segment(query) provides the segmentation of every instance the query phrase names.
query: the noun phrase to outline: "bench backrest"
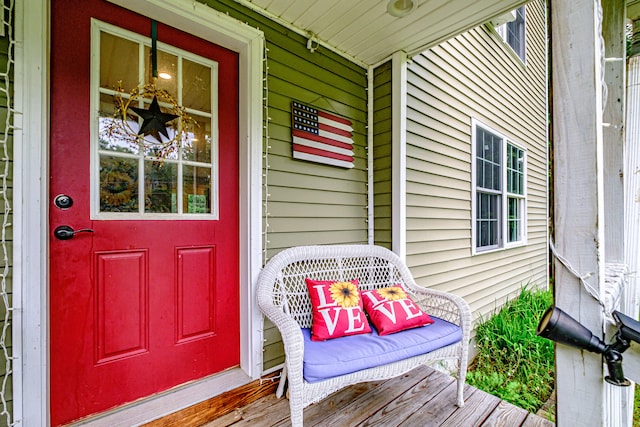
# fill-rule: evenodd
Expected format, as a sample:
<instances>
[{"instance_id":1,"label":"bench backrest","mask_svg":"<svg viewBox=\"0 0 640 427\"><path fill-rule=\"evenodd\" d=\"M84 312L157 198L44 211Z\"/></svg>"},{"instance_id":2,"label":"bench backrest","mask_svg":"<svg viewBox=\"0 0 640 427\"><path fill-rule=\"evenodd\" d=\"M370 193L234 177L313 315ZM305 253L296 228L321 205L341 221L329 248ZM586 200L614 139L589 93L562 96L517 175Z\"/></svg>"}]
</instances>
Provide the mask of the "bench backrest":
<instances>
[{"instance_id":1,"label":"bench backrest","mask_svg":"<svg viewBox=\"0 0 640 427\"><path fill-rule=\"evenodd\" d=\"M269 300L294 318L301 327L310 328L312 322L311 305L305 279L344 281L357 279L361 290L377 289L401 283L410 294L415 284L407 268L394 253L382 247L369 245L329 245L325 246L309 246L289 248L279 253L270 260L261 273L258 285L258 299Z\"/></svg>"}]
</instances>

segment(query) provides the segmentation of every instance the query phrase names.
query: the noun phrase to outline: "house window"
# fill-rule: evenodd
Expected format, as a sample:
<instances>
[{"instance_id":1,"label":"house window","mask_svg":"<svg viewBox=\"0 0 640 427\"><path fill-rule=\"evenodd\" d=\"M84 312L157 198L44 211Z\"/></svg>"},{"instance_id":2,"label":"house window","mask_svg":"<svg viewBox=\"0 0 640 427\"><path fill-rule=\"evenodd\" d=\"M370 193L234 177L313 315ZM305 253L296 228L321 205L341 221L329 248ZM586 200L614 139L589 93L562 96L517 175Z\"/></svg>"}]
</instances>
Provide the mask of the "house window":
<instances>
[{"instance_id":1,"label":"house window","mask_svg":"<svg viewBox=\"0 0 640 427\"><path fill-rule=\"evenodd\" d=\"M479 253L525 243L526 218L526 151L499 133L474 121L473 125L474 187L474 233L474 252Z\"/></svg>"},{"instance_id":2,"label":"house window","mask_svg":"<svg viewBox=\"0 0 640 427\"><path fill-rule=\"evenodd\" d=\"M513 50L520 58L524 63L526 50L525 47L525 21L526 23L525 14L525 5L512 12L513 19L503 24L496 26L495 29L502 38Z\"/></svg>"}]
</instances>

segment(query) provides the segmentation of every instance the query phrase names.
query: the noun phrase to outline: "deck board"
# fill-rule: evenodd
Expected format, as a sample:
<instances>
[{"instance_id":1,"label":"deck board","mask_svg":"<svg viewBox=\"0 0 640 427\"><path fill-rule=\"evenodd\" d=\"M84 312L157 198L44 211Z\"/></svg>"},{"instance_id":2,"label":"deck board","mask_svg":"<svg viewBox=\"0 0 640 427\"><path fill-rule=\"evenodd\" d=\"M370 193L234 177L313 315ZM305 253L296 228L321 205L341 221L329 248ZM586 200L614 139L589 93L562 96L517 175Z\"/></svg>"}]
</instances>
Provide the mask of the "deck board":
<instances>
[{"instance_id":1,"label":"deck board","mask_svg":"<svg viewBox=\"0 0 640 427\"><path fill-rule=\"evenodd\" d=\"M352 425L357 425L367 420L370 416L383 409L388 405L402 393L429 377L433 372L421 371L419 375L405 374L383 382L378 386L348 403L343 407L338 407L332 411L325 411L326 414L331 415L328 419L331 424L337 426ZM320 426L327 425L327 422L318 422L305 416L305 425Z\"/></svg>"},{"instance_id":2,"label":"deck board","mask_svg":"<svg viewBox=\"0 0 640 427\"><path fill-rule=\"evenodd\" d=\"M470 386L465 385L465 404L461 409L456 406L456 381L451 377L433 369L423 366L401 376L384 381L357 384L343 389L304 409L304 427L331 427L354 426L413 427L553 427L553 423ZM237 408L234 413L211 421L201 427L283 427L290 426L288 399L278 399L271 394L241 408Z\"/></svg>"},{"instance_id":3,"label":"deck board","mask_svg":"<svg viewBox=\"0 0 640 427\"><path fill-rule=\"evenodd\" d=\"M503 401L501 401L496 408L489 416L481 426L484 427L502 427L521 426L529 413L523 409Z\"/></svg>"},{"instance_id":4,"label":"deck board","mask_svg":"<svg viewBox=\"0 0 640 427\"><path fill-rule=\"evenodd\" d=\"M465 392L465 402L464 406L455 412L440 425L442 427L457 427L461 426L470 427L479 427L489 415L490 413L494 411L500 402L499 398L469 386L470 392Z\"/></svg>"},{"instance_id":5,"label":"deck board","mask_svg":"<svg viewBox=\"0 0 640 427\"><path fill-rule=\"evenodd\" d=\"M452 381L434 398L420 407L414 412L403 422L399 425L403 427L419 426L428 427L438 427L452 415L458 408L456 404L457 383L452 377ZM470 387L467 386L465 392L470 393Z\"/></svg>"},{"instance_id":6,"label":"deck board","mask_svg":"<svg viewBox=\"0 0 640 427\"><path fill-rule=\"evenodd\" d=\"M424 378L414 386L402 392L403 387L398 389L397 397L390 399L389 403L375 413L366 418L359 426L365 427L374 426L385 426L396 424L421 408L430 401L437 397L445 388L455 381L453 378L445 375L437 375L433 371L429 376Z\"/></svg>"}]
</instances>

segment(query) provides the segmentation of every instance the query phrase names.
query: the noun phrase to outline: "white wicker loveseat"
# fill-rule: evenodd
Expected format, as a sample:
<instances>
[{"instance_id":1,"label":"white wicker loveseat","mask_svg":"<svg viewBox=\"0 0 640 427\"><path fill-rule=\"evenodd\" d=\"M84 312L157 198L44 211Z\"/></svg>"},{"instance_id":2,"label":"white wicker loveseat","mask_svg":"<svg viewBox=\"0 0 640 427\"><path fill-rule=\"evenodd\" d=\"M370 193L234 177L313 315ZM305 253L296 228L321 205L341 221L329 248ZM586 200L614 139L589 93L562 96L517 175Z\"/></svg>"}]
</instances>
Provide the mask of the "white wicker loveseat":
<instances>
[{"instance_id":1,"label":"white wicker loveseat","mask_svg":"<svg viewBox=\"0 0 640 427\"><path fill-rule=\"evenodd\" d=\"M303 408L346 386L361 382L391 378L405 373L422 364L443 359L453 359L457 361L457 406L463 406L463 389L466 375L471 314L468 304L462 299L454 295L421 287L416 284L408 268L394 253L382 247L370 245L329 245L294 247L280 252L269 261L260 274L257 293L259 307L266 317L270 319L279 330L284 344L285 364L280 384L276 393L281 398L285 384L288 379L291 419L293 427L303 426ZM302 328L310 328L312 321L312 308L304 278L319 280L350 280L357 277L361 292L401 284L417 305L431 316L443 320L445 324L456 328L460 338L457 342L434 349L427 353L310 383L305 378L305 341ZM338 340L348 340L351 336L325 341L319 345Z\"/></svg>"}]
</instances>

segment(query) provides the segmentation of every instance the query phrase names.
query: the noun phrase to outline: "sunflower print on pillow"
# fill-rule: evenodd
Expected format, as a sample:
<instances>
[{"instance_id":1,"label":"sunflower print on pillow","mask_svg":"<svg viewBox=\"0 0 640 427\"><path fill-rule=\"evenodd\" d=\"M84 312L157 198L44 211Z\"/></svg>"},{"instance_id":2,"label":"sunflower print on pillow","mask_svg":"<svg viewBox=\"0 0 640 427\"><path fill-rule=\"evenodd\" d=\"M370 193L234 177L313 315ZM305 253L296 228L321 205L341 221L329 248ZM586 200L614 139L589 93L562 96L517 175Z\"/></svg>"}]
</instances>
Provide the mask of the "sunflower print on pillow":
<instances>
[{"instance_id":1,"label":"sunflower print on pillow","mask_svg":"<svg viewBox=\"0 0 640 427\"><path fill-rule=\"evenodd\" d=\"M312 306L312 319L311 340L320 341L351 335L362 334L371 332L364 310L357 279L346 281L326 281L307 278L305 280L307 285Z\"/></svg>"},{"instance_id":2,"label":"sunflower print on pillow","mask_svg":"<svg viewBox=\"0 0 640 427\"><path fill-rule=\"evenodd\" d=\"M375 328L381 336L408 329L427 325L433 323L433 319L419 308L406 292L400 284L394 286L362 292L362 296L364 308Z\"/></svg>"}]
</instances>

